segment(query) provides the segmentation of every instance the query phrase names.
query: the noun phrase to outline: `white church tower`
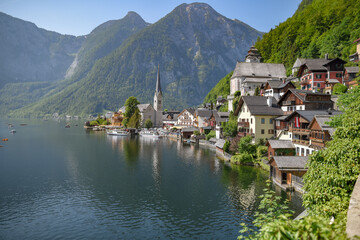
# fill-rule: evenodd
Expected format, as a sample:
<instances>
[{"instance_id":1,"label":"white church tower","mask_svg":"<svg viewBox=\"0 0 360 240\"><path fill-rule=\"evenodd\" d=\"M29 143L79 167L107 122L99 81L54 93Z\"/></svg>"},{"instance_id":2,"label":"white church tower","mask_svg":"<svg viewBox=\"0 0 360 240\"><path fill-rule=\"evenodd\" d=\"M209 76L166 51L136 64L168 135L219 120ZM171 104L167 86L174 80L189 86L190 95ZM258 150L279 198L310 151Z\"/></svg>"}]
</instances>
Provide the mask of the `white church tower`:
<instances>
[{"instance_id":1,"label":"white church tower","mask_svg":"<svg viewBox=\"0 0 360 240\"><path fill-rule=\"evenodd\" d=\"M155 95L154 96L154 103L155 117L154 126L158 127L162 127L163 123L162 122L162 94L160 80L160 76L159 65L158 67L157 78Z\"/></svg>"}]
</instances>

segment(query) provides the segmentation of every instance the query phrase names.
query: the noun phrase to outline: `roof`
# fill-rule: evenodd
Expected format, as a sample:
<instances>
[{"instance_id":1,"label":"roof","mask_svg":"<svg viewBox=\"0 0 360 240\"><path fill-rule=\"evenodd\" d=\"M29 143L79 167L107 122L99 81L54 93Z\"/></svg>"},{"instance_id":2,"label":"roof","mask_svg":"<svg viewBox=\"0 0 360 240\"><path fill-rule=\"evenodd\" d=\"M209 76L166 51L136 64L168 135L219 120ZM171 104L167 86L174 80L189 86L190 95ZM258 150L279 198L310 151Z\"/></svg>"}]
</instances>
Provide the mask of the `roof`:
<instances>
[{"instance_id":1,"label":"roof","mask_svg":"<svg viewBox=\"0 0 360 240\"><path fill-rule=\"evenodd\" d=\"M191 108L187 108L189 109L184 109L186 110L193 115L194 115L195 111L195 109Z\"/></svg>"},{"instance_id":2,"label":"roof","mask_svg":"<svg viewBox=\"0 0 360 240\"><path fill-rule=\"evenodd\" d=\"M242 96L240 100L238 105L235 111L235 115L238 115L239 112L243 103L245 103L249 110L252 115L262 115L279 116L283 115L283 111L278 107L277 106L277 102L275 98L273 97L269 97L272 99L272 103L273 103L271 107L268 106L267 101L268 97L260 96Z\"/></svg>"},{"instance_id":3,"label":"roof","mask_svg":"<svg viewBox=\"0 0 360 240\"><path fill-rule=\"evenodd\" d=\"M297 68L301 66L301 65L305 63L306 59L304 58L297 58L293 66L293 68Z\"/></svg>"},{"instance_id":4,"label":"roof","mask_svg":"<svg viewBox=\"0 0 360 240\"><path fill-rule=\"evenodd\" d=\"M291 140L268 140L267 145L272 147L274 149L295 149L295 147Z\"/></svg>"},{"instance_id":5,"label":"roof","mask_svg":"<svg viewBox=\"0 0 360 240\"><path fill-rule=\"evenodd\" d=\"M289 115L285 115L275 118L275 120L280 120L281 121L285 120L288 116Z\"/></svg>"},{"instance_id":6,"label":"roof","mask_svg":"<svg viewBox=\"0 0 360 240\"><path fill-rule=\"evenodd\" d=\"M180 131L185 132L192 132L197 131L200 129L194 128L182 128L182 130Z\"/></svg>"},{"instance_id":7,"label":"roof","mask_svg":"<svg viewBox=\"0 0 360 240\"><path fill-rule=\"evenodd\" d=\"M320 58L318 59L306 59L305 62L299 67L306 65L309 70L314 71L327 71L327 70L326 66L332 62L335 61L340 61L344 63L346 63L346 62L339 58L332 59Z\"/></svg>"},{"instance_id":8,"label":"roof","mask_svg":"<svg viewBox=\"0 0 360 240\"><path fill-rule=\"evenodd\" d=\"M270 80L272 79L270 78L261 78L251 77L247 77L244 81L244 83L248 82L261 83L265 83Z\"/></svg>"},{"instance_id":9,"label":"roof","mask_svg":"<svg viewBox=\"0 0 360 240\"><path fill-rule=\"evenodd\" d=\"M274 156L272 159L274 160L279 170L305 170L306 165L308 158L308 156Z\"/></svg>"},{"instance_id":10,"label":"roof","mask_svg":"<svg viewBox=\"0 0 360 240\"><path fill-rule=\"evenodd\" d=\"M266 77L264 78L273 77L280 77L278 78L286 77L286 70L283 64L264 63L244 62L237 62L234 72L231 78L238 77L246 76L255 77Z\"/></svg>"},{"instance_id":11,"label":"roof","mask_svg":"<svg viewBox=\"0 0 360 240\"><path fill-rule=\"evenodd\" d=\"M284 100L289 93L290 92L292 93L298 98L302 101L305 102L309 102L311 101L306 101L306 96L310 95L321 96L325 96L323 95L330 96L329 94L322 93L318 92L314 92L306 90L292 89L291 87L286 93L281 96L278 102L280 105L280 101L281 103L283 99ZM331 100L327 101L320 101L323 102L331 102ZM312 101L310 102L314 102L316 101Z\"/></svg>"},{"instance_id":12,"label":"roof","mask_svg":"<svg viewBox=\"0 0 360 240\"><path fill-rule=\"evenodd\" d=\"M310 128L312 124L316 121L320 127L322 131L328 131L331 136L332 136L335 131L335 128L330 127L329 123L328 125L327 123L331 121L331 117L334 115L316 115L310 124L309 127Z\"/></svg>"},{"instance_id":13,"label":"roof","mask_svg":"<svg viewBox=\"0 0 360 240\"><path fill-rule=\"evenodd\" d=\"M138 104L137 106L140 112L142 112L150 106L152 105L150 104Z\"/></svg>"},{"instance_id":14,"label":"roof","mask_svg":"<svg viewBox=\"0 0 360 240\"><path fill-rule=\"evenodd\" d=\"M212 115L212 111L208 109L204 108L200 108L196 109L196 115L200 117L206 118L210 118Z\"/></svg>"},{"instance_id":15,"label":"roof","mask_svg":"<svg viewBox=\"0 0 360 240\"><path fill-rule=\"evenodd\" d=\"M215 138L211 138L210 137L209 142L216 143L217 141L217 139Z\"/></svg>"},{"instance_id":16,"label":"roof","mask_svg":"<svg viewBox=\"0 0 360 240\"><path fill-rule=\"evenodd\" d=\"M229 118L230 114L229 112L218 112L216 113L220 116L218 117L225 118Z\"/></svg>"},{"instance_id":17,"label":"roof","mask_svg":"<svg viewBox=\"0 0 360 240\"><path fill-rule=\"evenodd\" d=\"M286 85L291 84L295 87L292 83L290 79L289 81L288 78L284 83L283 80L278 79L280 80L278 80L272 79L267 81L268 85L273 89L281 89L285 87Z\"/></svg>"},{"instance_id":18,"label":"roof","mask_svg":"<svg viewBox=\"0 0 360 240\"><path fill-rule=\"evenodd\" d=\"M345 67L345 69L348 73L352 74L350 73L359 73L359 67L355 66L357 67Z\"/></svg>"},{"instance_id":19,"label":"roof","mask_svg":"<svg viewBox=\"0 0 360 240\"><path fill-rule=\"evenodd\" d=\"M330 117L335 115L342 114L342 112L340 111L331 111L331 114L329 114L329 111L325 110L296 110L291 114L287 116L285 120L288 120L292 118L295 114L298 114L309 122L311 122L313 119L315 115L326 115Z\"/></svg>"},{"instance_id":20,"label":"roof","mask_svg":"<svg viewBox=\"0 0 360 240\"><path fill-rule=\"evenodd\" d=\"M218 139L216 143L215 142L215 146L221 149L223 149L223 147L226 141L223 139Z\"/></svg>"},{"instance_id":21,"label":"roof","mask_svg":"<svg viewBox=\"0 0 360 240\"><path fill-rule=\"evenodd\" d=\"M329 79L328 78L327 83L332 83L335 84L340 82L336 79Z\"/></svg>"}]
</instances>

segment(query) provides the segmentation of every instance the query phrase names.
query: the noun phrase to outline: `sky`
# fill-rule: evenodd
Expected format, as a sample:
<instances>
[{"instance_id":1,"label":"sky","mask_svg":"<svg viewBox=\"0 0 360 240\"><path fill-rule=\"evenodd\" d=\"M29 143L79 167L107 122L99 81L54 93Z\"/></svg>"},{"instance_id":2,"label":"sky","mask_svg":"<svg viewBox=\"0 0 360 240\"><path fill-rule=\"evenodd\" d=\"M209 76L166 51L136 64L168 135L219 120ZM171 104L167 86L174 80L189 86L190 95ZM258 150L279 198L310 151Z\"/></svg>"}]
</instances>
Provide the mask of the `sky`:
<instances>
[{"instance_id":1,"label":"sky","mask_svg":"<svg viewBox=\"0 0 360 240\"><path fill-rule=\"evenodd\" d=\"M109 20L121 19L130 11L136 11L146 22L153 23L159 20L179 5L183 3L192 3L192 1L176 0L76 0L0 0L0 12L34 23L39 27L48 30L77 36L88 34L97 26ZM293 15L302 0L204 0L200 2L206 3L213 7L216 11L228 18L242 21L259 31L266 32Z\"/></svg>"}]
</instances>

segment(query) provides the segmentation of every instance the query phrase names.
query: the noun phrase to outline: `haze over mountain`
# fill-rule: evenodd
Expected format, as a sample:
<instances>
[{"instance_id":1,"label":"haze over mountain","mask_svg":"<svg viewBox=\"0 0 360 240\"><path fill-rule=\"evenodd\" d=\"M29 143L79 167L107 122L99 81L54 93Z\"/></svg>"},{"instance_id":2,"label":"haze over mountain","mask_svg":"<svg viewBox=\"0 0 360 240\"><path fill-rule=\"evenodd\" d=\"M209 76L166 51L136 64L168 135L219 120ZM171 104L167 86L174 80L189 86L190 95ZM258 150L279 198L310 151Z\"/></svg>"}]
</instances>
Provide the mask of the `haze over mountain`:
<instances>
[{"instance_id":1,"label":"haze over mountain","mask_svg":"<svg viewBox=\"0 0 360 240\"><path fill-rule=\"evenodd\" d=\"M23 116L37 116L47 113L73 114L80 115L100 113L106 110L116 110L121 107L129 96L135 96L143 103L152 102L155 86L157 64L160 65L162 86L164 95L164 107L179 109L201 103L204 97L220 78L233 69L238 59L243 60L249 47L263 34L238 20L231 20L219 14L207 4L195 3L180 5L162 19L151 25L145 22L138 14L131 12L123 19L107 22L94 29L88 36L76 38L70 36L62 37L73 39L74 44L72 53L66 52L68 59L61 64L67 65L66 69L61 71L63 80L49 83L45 86L33 86L36 97L32 97L26 106L21 108L19 101L30 94L29 90L19 91L14 84L8 84L0 91L1 95L7 95L6 108L0 103L0 109L16 110L10 115ZM34 48L31 44L22 44L22 48ZM7 31L18 31L15 29L7 29ZM34 82L41 79L32 78ZM17 94L8 94L12 91Z\"/></svg>"}]
</instances>

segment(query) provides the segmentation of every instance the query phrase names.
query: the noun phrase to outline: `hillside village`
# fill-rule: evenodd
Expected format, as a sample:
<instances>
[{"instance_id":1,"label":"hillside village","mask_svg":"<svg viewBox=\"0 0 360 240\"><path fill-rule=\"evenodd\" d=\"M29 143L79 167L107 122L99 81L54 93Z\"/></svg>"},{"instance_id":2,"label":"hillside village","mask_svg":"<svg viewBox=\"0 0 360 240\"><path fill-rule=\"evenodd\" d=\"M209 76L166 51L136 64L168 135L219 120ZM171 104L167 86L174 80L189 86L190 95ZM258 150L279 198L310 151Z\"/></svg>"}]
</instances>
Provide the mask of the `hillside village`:
<instances>
[{"instance_id":1,"label":"hillside village","mask_svg":"<svg viewBox=\"0 0 360 240\"><path fill-rule=\"evenodd\" d=\"M237 145L242 137L251 136L251 143L264 143L267 148L266 159L262 159L265 164L269 166L270 176L275 183L284 189L302 191L303 182L302 177L306 172L306 163L309 155L326 147L326 143L331 140L335 129L329 126L329 122L333 116L341 114L337 106L337 95L333 94L340 85L346 89L354 87L358 84L354 79L359 71L359 67L344 67L345 61L338 58L331 59L325 54L325 58L313 59L298 58L293 65L291 77L287 77L285 68L283 64L262 63L259 51L253 45L249 50L244 62L237 62L232 76L230 80L230 96L217 96L216 104L207 103L197 108L190 108L180 111L162 110L162 93L159 67L157 73L156 86L153 105L149 103L137 105L141 118L140 125L144 128L146 120L151 120L152 127L165 128L171 131L170 136L186 141L212 146L223 159L231 161L231 154L236 154ZM111 116L111 125L116 126L121 126L124 118L125 106ZM348 57L350 62L358 62L360 53L360 38L354 42L357 46L357 52ZM235 119L235 133L231 134L224 131L231 118ZM230 145L235 145L232 150Z\"/></svg>"}]
</instances>

